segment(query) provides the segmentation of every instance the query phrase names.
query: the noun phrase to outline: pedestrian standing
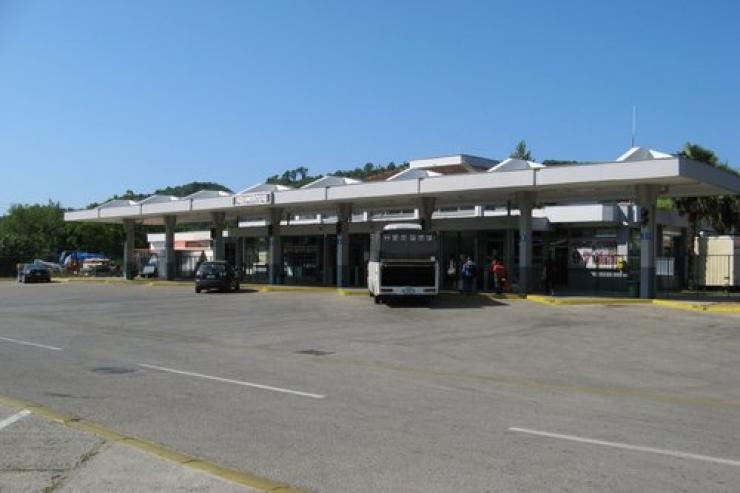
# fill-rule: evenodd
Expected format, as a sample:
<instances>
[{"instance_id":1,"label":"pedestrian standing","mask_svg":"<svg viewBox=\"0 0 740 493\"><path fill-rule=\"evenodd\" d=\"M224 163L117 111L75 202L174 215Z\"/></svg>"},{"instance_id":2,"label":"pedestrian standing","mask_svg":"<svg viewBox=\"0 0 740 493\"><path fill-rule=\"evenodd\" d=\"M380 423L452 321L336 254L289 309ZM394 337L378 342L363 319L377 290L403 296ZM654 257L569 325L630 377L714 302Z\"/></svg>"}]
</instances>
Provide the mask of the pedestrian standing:
<instances>
[{"instance_id":1,"label":"pedestrian standing","mask_svg":"<svg viewBox=\"0 0 740 493\"><path fill-rule=\"evenodd\" d=\"M447 285L454 289L455 288L455 284L457 277L457 265L455 257L452 253L449 257L446 273Z\"/></svg>"},{"instance_id":2,"label":"pedestrian standing","mask_svg":"<svg viewBox=\"0 0 740 493\"><path fill-rule=\"evenodd\" d=\"M497 258L493 262L491 269L493 274L495 285L495 292L498 294L502 294L506 283L507 273L506 269L501 259Z\"/></svg>"},{"instance_id":3,"label":"pedestrian standing","mask_svg":"<svg viewBox=\"0 0 740 493\"><path fill-rule=\"evenodd\" d=\"M469 255L466 260L461 269L461 273L463 282L463 291L467 294L471 294L473 290L474 283L477 276L477 267L472 258Z\"/></svg>"}]
</instances>

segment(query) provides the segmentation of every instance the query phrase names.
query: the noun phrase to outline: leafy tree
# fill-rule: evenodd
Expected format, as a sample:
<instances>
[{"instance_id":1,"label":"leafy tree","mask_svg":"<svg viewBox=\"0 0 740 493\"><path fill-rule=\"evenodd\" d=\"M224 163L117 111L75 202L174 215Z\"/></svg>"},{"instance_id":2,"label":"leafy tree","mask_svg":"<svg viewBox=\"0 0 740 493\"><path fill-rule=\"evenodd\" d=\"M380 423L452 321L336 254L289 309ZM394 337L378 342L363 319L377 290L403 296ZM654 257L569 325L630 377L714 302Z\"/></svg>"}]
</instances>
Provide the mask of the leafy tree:
<instances>
[{"instance_id":1,"label":"leafy tree","mask_svg":"<svg viewBox=\"0 0 740 493\"><path fill-rule=\"evenodd\" d=\"M691 229L692 237L696 235L699 224L704 224L711 227L719 234L726 234L740 229L740 196L725 195L721 196L695 197L682 197L674 200L675 208L688 219ZM734 169L730 168L726 162L721 162L715 152L696 144L687 143L679 154L694 160L702 162L714 167L738 174Z\"/></svg>"},{"instance_id":2,"label":"leafy tree","mask_svg":"<svg viewBox=\"0 0 740 493\"><path fill-rule=\"evenodd\" d=\"M401 170L407 167L407 163L399 165L391 161L386 165L376 165L371 162L366 162L363 166L347 170L338 170L333 173L333 175L363 180L377 175L381 175Z\"/></svg>"},{"instance_id":3,"label":"leafy tree","mask_svg":"<svg viewBox=\"0 0 740 493\"><path fill-rule=\"evenodd\" d=\"M529 161L533 161L534 159L532 156L531 152L528 148L525 140L520 140L516 146L515 150L511 153L510 158L524 160Z\"/></svg>"},{"instance_id":4,"label":"leafy tree","mask_svg":"<svg viewBox=\"0 0 740 493\"><path fill-rule=\"evenodd\" d=\"M338 170L331 174L335 176L345 177L359 179L364 179L378 175L396 171L406 167L406 164L400 166L391 161L385 166L375 164L371 162L367 162L363 166L352 169L342 170ZM298 167L293 169L287 170L280 175L276 174L267 178L267 183L284 185L299 188L322 177L323 175L310 176L308 168L304 167Z\"/></svg>"},{"instance_id":5,"label":"leafy tree","mask_svg":"<svg viewBox=\"0 0 740 493\"><path fill-rule=\"evenodd\" d=\"M171 195L179 197L184 197L192 194L198 191L203 190L223 191L232 193L232 190L222 184L211 182L201 182L195 181L183 185L175 186L169 186L165 188L157 190L153 193L158 194Z\"/></svg>"},{"instance_id":6,"label":"leafy tree","mask_svg":"<svg viewBox=\"0 0 740 493\"><path fill-rule=\"evenodd\" d=\"M267 178L266 182L272 184L276 184L298 188L303 186L323 176L321 175L311 176L307 167L301 166L293 169L287 170L281 175L273 175Z\"/></svg>"},{"instance_id":7,"label":"leafy tree","mask_svg":"<svg viewBox=\"0 0 740 493\"><path fill-rule=\"evenodd\" d=\"M31 261L37 258L56 261L61 250L84 250L104 253L114 258L120 258L123 241L123 231L120 225L89 223L65 223L63 217L65 211L58 203L50 202L46 204L22 205L12 205L5 215L0 218L0 275L9 275L13 273L16 264Z\"/></svg>"},{"instance_id":8,"label":"leafy tree","mask_svg":"<svg viewBox=\"0 0 740 493\"><path fill-rule=\"evenodd\" d=\"M693 252L693 240L698 234L699 225L704 224L710 226L719 234L725 234L729 232L740 230L740 196L710 196L706 197L682 197L673 199L673 206L681 214L687 217L689 225L690 237L689 249ZM713 151L696 144L686 143L680 154L694 160L738 174L736 170L729 167L726 163L722 163ZM689 283L692 288L695 281L693 276L694 268L694 262L693 255L689 255Z\"/></svg>"}]
</instances>

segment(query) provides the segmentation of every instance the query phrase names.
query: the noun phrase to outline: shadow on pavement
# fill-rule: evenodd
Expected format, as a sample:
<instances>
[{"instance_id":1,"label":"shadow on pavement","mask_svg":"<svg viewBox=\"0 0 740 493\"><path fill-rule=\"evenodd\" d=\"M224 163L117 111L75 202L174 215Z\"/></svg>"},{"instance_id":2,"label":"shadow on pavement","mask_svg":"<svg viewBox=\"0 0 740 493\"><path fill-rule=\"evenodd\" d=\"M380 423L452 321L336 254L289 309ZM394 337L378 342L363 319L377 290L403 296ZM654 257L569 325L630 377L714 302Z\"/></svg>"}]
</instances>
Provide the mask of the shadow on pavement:
<instances>
[{"instance_id":1,"label":"shadow on pavement","mask_svg":"<svg viewBox=\"0 0 740 493\"><path fill-rule=\"evenodd\" d=\"M440 309L462 309L479 308L497 306L508 306L508 304L485 297L476 295L451 295L443 294L427 300L412 297L404 298L390 298L383 303L392 308L417 308Z\"/></svg>"},{"instance_id":2,"label":"shadow on pavement","mask_svg":"<svg viewBox=\"0 0 740 493\"><path fill-rule=\"evenodd\" d=\"M230 291L208 290L204 290L199 294L230 295L247 294L254 293L258 293L259 291L255 289L247 288L242 288L236 291Z\"/></svg>"}]
</instances>

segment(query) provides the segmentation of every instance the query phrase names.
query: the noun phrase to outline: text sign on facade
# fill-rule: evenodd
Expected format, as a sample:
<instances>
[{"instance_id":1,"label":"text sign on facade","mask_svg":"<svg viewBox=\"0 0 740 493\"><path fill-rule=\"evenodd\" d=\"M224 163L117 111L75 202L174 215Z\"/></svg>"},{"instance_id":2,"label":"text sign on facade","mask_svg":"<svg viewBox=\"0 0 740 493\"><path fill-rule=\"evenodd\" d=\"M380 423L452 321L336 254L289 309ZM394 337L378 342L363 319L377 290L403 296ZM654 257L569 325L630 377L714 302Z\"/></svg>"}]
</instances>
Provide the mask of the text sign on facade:
<instances>
[{"instance_id":1,"label":"text sign on facade","mask_svg":"<svg viewBox=\"0 0 740 493\"><path fill-rule=\"evenodd\" d=\"M263 193L251 193L240 195L235 196L235 205L248 206L264 205L268 205L272 203L272 193L268 192Z\"/></svg>"}]
</instances>

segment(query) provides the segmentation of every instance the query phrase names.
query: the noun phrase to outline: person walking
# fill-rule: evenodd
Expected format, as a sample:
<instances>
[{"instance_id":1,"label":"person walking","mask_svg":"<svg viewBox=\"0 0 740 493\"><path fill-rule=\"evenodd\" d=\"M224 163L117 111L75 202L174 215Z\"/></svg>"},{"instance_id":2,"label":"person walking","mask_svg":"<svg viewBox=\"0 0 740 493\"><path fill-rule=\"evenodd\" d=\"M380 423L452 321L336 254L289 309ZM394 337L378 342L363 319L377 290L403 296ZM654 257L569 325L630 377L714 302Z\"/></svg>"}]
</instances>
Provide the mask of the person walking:
<instances>
[{"instance_id":1,"label":"person walking","mask_svg":"<svg viewBox=\"0 0 740 493\"><path fill-rule=\"evenodd\" d=\"M477 267L475 263L471 257L467 256L466 260L461 269L461 275L463 282L463 290L467 295L472 294L474 283L477 276Z\"/></svg>"},{"instance_id":2,"label":"person walking","mask_svg":"<svg viewBox=\"0 0 740 493\"><path fill-rule=\"evenodd\" d=\"M507 275L506 269L500 258L495 258L491 266L491 271L493 275L494 281L494 285L496 294L501 294L503 293Z\"/></svg>"},{"instance_id":3,"label":"person walking","mask_svg":"<svg viewBox=\"0 0 740 493\"><path fill-rule=\"evenodd\" d=\"M447 285L453 289L455 288L455 286L457 275L457 263L453 254L452 253L449 257L446 273Z\"/></svg>"}]
</instances>

